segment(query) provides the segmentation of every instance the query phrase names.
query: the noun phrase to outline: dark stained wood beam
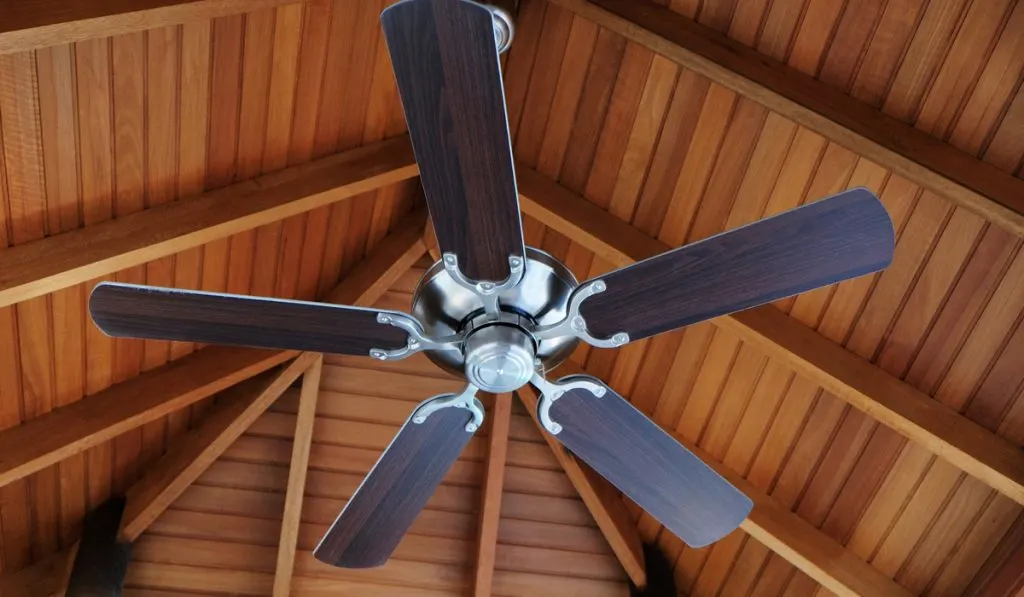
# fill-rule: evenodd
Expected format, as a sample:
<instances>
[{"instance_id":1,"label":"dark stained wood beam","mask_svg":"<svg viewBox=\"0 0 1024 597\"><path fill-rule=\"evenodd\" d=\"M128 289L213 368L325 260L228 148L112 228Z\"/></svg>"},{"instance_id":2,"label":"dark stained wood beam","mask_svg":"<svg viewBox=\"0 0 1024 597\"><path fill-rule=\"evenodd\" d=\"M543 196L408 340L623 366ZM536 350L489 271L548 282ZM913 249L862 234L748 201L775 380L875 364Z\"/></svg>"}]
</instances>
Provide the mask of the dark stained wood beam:
<instances>
[{"instance_id":1,"label":"dark stained wood beam","mask_svg":"<svg viewBox=\"0 0 1024 597\"><path fill-rule=\"evenodd\" d=\"M303 375L286 492L282 524L273 589L273 597L286 597L290 595L296 552L301 524L301 517L317 403L319 393L323 359L322 355L316 355Z\"/></svg>"},{"instance_id":2,"label":"dark stained wood beam","mask_svg":"<svg viewBox=\"0 0 1024 597\"><path fill-rule=\"evenodd\" d=\"M124 498L112 498L85 516L82 535L65 593L66 597L103 597L120 595L125 579L131 557L132 547L130 543L118 541L118 529L125 505Z\"/></svg>"},{"instance_id":3,"label":"dark stained wood beam","mask_svg":"<svg viewBox=\"0 0 1024 597\"><path fill-rule=\"evenodd\" d=\"M943 196L1024 237L1024 181L1015 177L832 87L649 0L550 0L585 18L751 99L805 127L885 167L923 187Z\"/></svg>"},{"instance_id":4,"label":"dark stained wood beam","mask_svg":"<svg viewBox=\"0 0 1024 597\"><path fill-rule=\"evenodd\" d=\"M511 418L512 394L499 394L494 396L494 406L491 414L492 422L489 440L488 455L482 494L473 590L474 597L488 597L492 596L493 580L504 481L504 477Z\"/></svg>"},{"instance_id":5,"label":"dark stained wood beam","mask_svg":"<svg viewBox=\"0 0 1024 597\"><path fill-rule=\"evenodd\" d=\"M533 386L525 386L514 392L525 406L571 482L577 491L616 556L634 585L644 588L648 583L642 543L637 529L627 510L618 490L584 463L580 462L553 437L545 431L537 416L538 394ZM571 364L561 366L568 368Z\"/></svg>"},{"instance_id":6,"label":"dark stained wood beam","mask_svg":"<svg viewBox=\"0 0 1024 597\"><path fill-rule=\"evenodd\" d=\"M193 197L170 203L121 218L6 249L0 255L0 306L6 306L168 256L222 238L414 177L418 172L407 136L342 153Z\"/></svg>"},{"instance_id":7,"label":"dark stained wood beam","mask_svg":"<svg viewBox=\"0 0 1024 597\"><path fill-rule=\"evenodd\" d=\"M135 541L219 456L223 454L244 431L301 375L322 357L317 353L303 353L280 371L270 371L231 387L218 395L218 402L200 424L178 440L126 493L127 504L120 528L120 540L128 542Z\"/></svg>"},{"instance_id":8,"label":"dark stained wood beam","mask_svg":"<svg viewBox=\"0 0 1024 597\"><path fill-rule=\"evenodd\" d=\"M192 404L295 357L298 353L287 351L271 351L230 347L209 347L71 404L57 409L0 433L0 486L6 485L98 444Z\"/></svg>"},{"instance_id":9,"label":"dark stained wood beam","mask_svg":"<svg viewBox=\"0 0 1024 597\"><path fill-rule=\"evenodd\" d=\"M940 456L1018 502L1024 504L1024 452L1009 442L826 338L769 305L713 320L715 324L728 329L852 405ZM522 211L618 266L627 265L667 251L670 247L622 221L535 171L521 167L517 169Z\"/></svg>"},{"instance_id":10,"label":"dark stained wood beam","mask_svg":"<svg viewBox=\"0 0 1024 597\"><path fill-rule=\"evenodd\" d=\"M0 0L0 54L16 52L161 27L197 20L203 20L262 9L288 3L296 0L78 0L71 2L60 0Z\"/></svg>"}]
</instances>

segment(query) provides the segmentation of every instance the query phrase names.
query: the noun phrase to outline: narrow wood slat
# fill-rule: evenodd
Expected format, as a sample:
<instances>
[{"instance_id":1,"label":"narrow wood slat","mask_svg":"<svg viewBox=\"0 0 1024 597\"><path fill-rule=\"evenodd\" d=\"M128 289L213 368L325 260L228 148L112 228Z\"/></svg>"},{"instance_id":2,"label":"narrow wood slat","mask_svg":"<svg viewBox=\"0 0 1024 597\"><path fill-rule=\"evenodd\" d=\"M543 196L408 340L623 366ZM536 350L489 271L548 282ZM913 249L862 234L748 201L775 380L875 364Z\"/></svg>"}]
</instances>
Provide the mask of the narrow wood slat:
<instances>
[{"instance_id":1,"label":"narrow wood slat","mask_svg":"<svg viewBox=\"0 0 1024 597\"><path fill-rule=\"evenodd\" d=\"M162 27L192 21L206 20L227 15L244 13L287 3L295 0L87 0L76 2L1 0L0 12L4 17L0 24L0 54L16 52Z\"/></svg>"},{"instance_id":2,"label":"narrow wood slat","mask_svg":"<svg viewBox=\"0 0 1024 597\"><path fill-rule=\"evenodd\" d=\"M295 357L295 352L219 347L210 347L131 379L0 433L0 486L6 485L66 458L189 405Z\"/></svg>"},{"instance_id":3,"label":"narrow wood slat","mask_svg":"<svg viewBox=\"0 0 1024 597\"><path fill-rule=\"evenodd\" d=\"M846 94L842 91L698 24L654 2L626 0L552 0L557 4L619 34L763 105L932 191L943 195L1019 235L1024 235L1024 182L937 139Z\"/></svg>"},{"instance_id":4,"label":"narrow wood slat","mask_svg":"<svg viewBox=\"0 0 1024 597\"><path fill-rule=\"evenodd\" d=\"M53 236L6 250L0 258L0 306L12 304L152 261L238 233L264 225L416 176L417 171L408 139L403 137L343 153L197 196L63 234Z\"/></svg>"},{"instance_id":5,"label":"narrow wood slat","mask_svg":"<svg viewBox=\"0 0 1024 597\"><path fill-rule=\"evenodd\" d=\"M316 355L303 374L298 413L286 492L280 542L278 548L273 593L274 597L285 597L291 593L291 583L301 522L302 503L305 491L309 458L323 359L322 355Z\"/></svg>"},{"instance_id":6,"label":"narrow wood slat","mask_svg":"<svg viewBox=\"0 0 1024 597\"><path fill-rule=\"evenodd\" d=\"M525 386L515 393L526 407L567 475L579 494L627 574L636 586L643 587L647 584L646 570L640 536L617 490L585 464L580 462L555 439L543 430L536 411L539 397L533 386Z\"/></svg>"},{"instance_id":7,"label":"narrow wood slat","mask_svg":"<svg viewBox=\"0 0 1024 597\"><path fill-rule=\"evenodd\" d=\"M512 403L512 394L500 394L494 396L494 404L489 442L487 466L484 480L477 548L476 565L474 581L474 597L489 597L492 593L492 589L498 537L498 528L501 515L505 465L507 453Z\"/></svg>"},{"instance_id":8,"label":"narrow wood slat","mask_svg":"<svg viewBox=\"0 0 1024 597\"><path fill-rule=\"evenodd\" d=\"M120 540L130 542L138 538L161 513L174 502L189 485L196 479L306 370L321 357L313 353L304 353L278 374L267 373L232 387L219 397L217 404L200 425L181 438L126 494L127 504L120 528Z\"/></svg>"},{"instance_id":9,"label":"narrow wood slat","mask_svg":"<svg viewBox=\"0 0 1024 597\"><path fill-rule=\"evenodd\" d=\"M838 345L773 307L769 306L716 319L715 323L762 348L769 356L780 360L834 394L1015 500L1024 504L1024 453L1008 442ZM617 266L627 265L667 251L670 247L650 237L534 171L518 167L522 210Z\"/></svg>"}]
</instances>

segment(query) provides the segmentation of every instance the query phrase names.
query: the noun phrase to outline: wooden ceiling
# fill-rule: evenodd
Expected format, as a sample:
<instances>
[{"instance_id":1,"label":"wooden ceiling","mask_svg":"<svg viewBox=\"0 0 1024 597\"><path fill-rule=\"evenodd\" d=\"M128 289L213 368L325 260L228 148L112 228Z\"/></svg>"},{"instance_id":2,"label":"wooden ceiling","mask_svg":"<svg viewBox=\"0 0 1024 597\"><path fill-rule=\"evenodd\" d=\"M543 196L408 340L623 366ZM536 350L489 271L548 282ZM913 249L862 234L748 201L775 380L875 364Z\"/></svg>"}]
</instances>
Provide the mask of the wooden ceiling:
<instances>
[{"instance_id":1,"label":"wooden ceiling","mask_svg":"<svg viewBox=\"0 0 1024 597\"><path fill-rule=\"evenodd\" d=\"M631 504L626 506L641 537L669 554L680 590L691 595L962 594L1004 554L1024 496L1024 326L1024 216L1019 207L1024 139L1024 4L1011 0L822 0L625 2L570 0L519 0L516 40L505 59L506 91L528 241L566 261L580 279L852 187L867 186L880 195L899 231L895 261L887 271L616 350L578 350L573 362L605 380L663 426L748 482L759 506L742 529L710 548L692 550ZM78 443L58 437L46 413L101 397L157 396L146 375L193 352L195 379L210 350L179 343L108 340L89 323L84 304L91 286L104 279L259 295L326 299L340 279L361 288L368 274L355 265L389 248L385 235L412 226L397 270L349 297L403 310L422 267L417 183L377 15L388 1L244 1L83 3L83 14L50 13L47 3L1 1L0 82L0 233L8 247L0 259L0 415L0 448L39 442L71 446L48 457L0 452L0 572L10 575L75 544L85 512L130 487L184 432L210 418L212 390L178 399L179 410L150 408L144 424L119 434L84 430ZM460 460L387 567L375 572L336 572L317 565L308 551L417 400L455 386L421 358L388 366L328 355L323 366L301 513L294 524L298 548L291 587L296 594L461 595L478 588L478 517L495 517L494 595L625 595L628 561L594 508L517 403L511 414L498 510L488 466L489 428ZM269 594L273 591L296 425L302 400L290 390L181 495L139 539L127 582L132 594ZM695 60L701 51L668 10L787 65L756 87ZM801 89L820 90L821 110L844 114L843 133L815 111L786 103ZM106 11L148 8L141 14L82 19ZM283 355L244 370L252 375L295 355ZM392 138L396 141L355 154L342 152ZM848 105L868 110L867 128ZM616 10L642 25L629 29ZM806 88L798 72L821 83Z\"/></svg>"}]
</instances>

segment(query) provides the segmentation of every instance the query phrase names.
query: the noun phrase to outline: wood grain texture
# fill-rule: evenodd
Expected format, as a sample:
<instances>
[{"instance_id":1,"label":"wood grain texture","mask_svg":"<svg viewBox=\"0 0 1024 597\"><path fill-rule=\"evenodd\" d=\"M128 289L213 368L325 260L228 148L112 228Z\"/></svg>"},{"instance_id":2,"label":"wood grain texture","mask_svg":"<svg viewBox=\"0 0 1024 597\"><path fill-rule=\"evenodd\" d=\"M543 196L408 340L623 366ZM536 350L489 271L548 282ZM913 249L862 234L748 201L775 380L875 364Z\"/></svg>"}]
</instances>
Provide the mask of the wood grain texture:
<instances>
[{"instance_id":1,"label":"wood grain texture","mask_svg":"<svg viewBox=\"0 0 1024 597\"><path fill-rule=\"evenodd\" d=\"M0 433L0 486L6 485L68 457L196 402L293 358L294 352L212 347L199 351L149 372L146 376L129 379L82 400L58 409Z\"/></svg>"},{"instance_id":2,"label":"wood grain texture","mask_svg":"<svg viewBox=\"0 0 1024 597\"><path fill-rule=\"evenodd\" d=\"M185 435L130 488L126 495L127 502L120 526L119 537L122 541L133 542L236 440L319 356L305 352L281 371L270 371L245 381L219 394L217 403L200 425Z\"/></svg>"},{"instance_id":3,"label":"wood grain texture","mask_svg":"<svg viewBox=\"0 0 1024 597\"><path fill-rule=\"evenodd\" d=\"M290 595L296 552L300 529L303 499L305 495L308 466L316 413L323 359L322 355L316 355L303 373L295 431L292 448L288 479L274 581L273 596L280 597Z\"/></svg>"},{"instance_id":4,"label":"wood grain texture","mask_svg":"<svg viewBox=\"0 0 1024 597\"><path fill-rule=\"evenodd\" d=\"M717 541L737 528L750 511L751 501L624 399L609 388L603 397L597 398L587 390L570 390L551 405L551 417L564 428L555 438L690 546L703 547ZM596 382L596 378L571 376L558 380L563 383L585 379Z\"/></svg>"},{"instance_id":5,"label":"wood grain texture","mask_svg":"<svg viewBox=\"0 0 1024 597\"><path fill-rule=\"evenodd\" d=\"M264 176L189 199L175 202L92 226L22 245L3 252L0 263L0 304L10 304L113 273L322 206L337 202L415 176L417 171L407 138L398 138Z\"/></svg>"},{"instance_id":6,"label":"wood grain texture","mask_svg":"<svg viewBox=\"0 0 1024 597\"><path fill-rule=\"evenodd\" d=\"M1000 541L991 555L965 592L968 597L999 596L1018 597L1024 590L1024 517L1018 517Z\"/></svg>"},{"instance_id":7,"label":"wood grain texture","mask_svg":"<svg viewBox=\"0 0 1024 597\"><path fill-rule=\"evenodd\" d=\"M635 525L624 505L620 494L611 484L566 450L558 440L544 431L537 416L538 392L531 386L525 386L515 393L526 407L538 428L590 513L625 571L636 587L647 586L647 578L643 547Z\"/></svg>"},{"instance_id":8,"label":"wood grain texture","mask_svg":"<svg viewBox=\"0 0 1024 597\"><path fill-rule=\"evenodd\" d=\"M599 338L607 338L618 332L627 332L633 341L726 314L746 309L885 268L891 262L894 245L893 224L881 203L867 189L855 189L683 247L599 277L608 289L585 300L579 308L590 333Z\"/></svg>"},{"instance_id":9,"label":"wood grain texture","mask_svg":"<svg viewBox=\"0 0 1024 597\"><path fill-rule=\"evenodd\" d=\"M77 553L78 542L69 548L56 553L26 568L0 576L0 593L6 597L62 597L66 595L67 584Z\"/></svg>"},{"instance_id":10,"label":"wood grain texture","mask_svg":"<svg viewBox=\"0 0 1024 597\"><path fill-rule=\"evenodd\" d=\"M486 470L483 485L473 589L473 597L491 597L492 593L498 543L498 529L501 516L502 498L511 419L512 401L512 394L500 394L494 396L494 405L492 414Z\"/></svg>"},{"instance_id":11,"label":"wood grain texture","mask_svg":"<svg viewBox=\"0 0 1024 597\"><path fill-rule=\"evenodd\" d=\"M0 5L0 14L5 15L0 27L0 54L10 53L109 36L246 12L287 3L291 0L118 0L111 2L102 0L67 3L51 0L20 2L16 0L4 0Z\"/></svg>"},{"instance_id":12,"label":"wood grain texture","mask_svg":"<svg viewBox=\"0 0 1024 597\"><path fill-rule=\"evenodd\" d=\"M347 568L366 568L380 566L386 563L397 545L473 435L465 430L472 417L467 410L455 408L444 408L433 413L421 424L412 423L412 414L398 432L316 548L314 554L322 563Z\"/></svg>"},{"instance_id":13,"label":"wood grain texture","mask_svg":"<svg viewBox=\"0 0 1024 597\"><path fill-rule=\"evenodd\" d=\"M369 356L371 349L393 350L404 347L408 340L408 332L394 326L377 322L378 310L320 303L186 291L174 289L104 283L97 286L90 297L90 316L105 333L117 337L147 338L289 350L303 350Z\"/></svg>"},{"instance_id":14,"label":"wood grain texture","mask_svg":"<svg viewBox=\"0 0 1024 597\"><path fill-rule=\"evenodd\" d=\"M523 242L500 68L490 11L475 3L463 1L413 0L387 8L381 18L413 143L421 169L421 178L442 253L454 252L464 275L475 280L504 281L510 274L508 257L524 255Z\"/></svg>"},{"instance_id":15,"label":"wood grain texture","mask_svg":"<svg viewBox=\"0 0 1024 597\"><path fill-rule=\"evenodd\" d=\"M625 0L552 0L557 4L573 11L762 104L768 108L943 196L1021 235L1024 230L1024 182L834 88L754 50L727 38L653 2Z\"/></svg>"}]
</instances>

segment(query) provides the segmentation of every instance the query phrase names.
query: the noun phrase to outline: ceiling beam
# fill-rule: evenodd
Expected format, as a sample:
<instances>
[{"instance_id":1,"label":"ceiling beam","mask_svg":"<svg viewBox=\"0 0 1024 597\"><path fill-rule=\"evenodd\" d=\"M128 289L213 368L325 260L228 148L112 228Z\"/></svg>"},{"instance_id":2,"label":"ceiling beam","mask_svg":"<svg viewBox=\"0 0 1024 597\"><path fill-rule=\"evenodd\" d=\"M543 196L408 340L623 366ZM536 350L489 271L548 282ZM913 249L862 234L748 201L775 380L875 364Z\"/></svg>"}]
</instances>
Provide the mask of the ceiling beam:
<instances>
[{"instance_id":1,"label":"ceiling beam","mask_svg":"<svg viewBox=\"0 0 1024 597\"><path fill-rule=\"evenodd\" d=\"M168 364L30 420L18 426L0 432L0 486L6 485L137 427L161 418L295 357L297 353L289 351L272 351L230 347L208 347Z\"/></svg>"},{"instance_id":2,"label":"ceiling beam","mask_svg":"<svg viewBox=\"0 0 1024 597\"><path fill-rule=\"evenodd\" d=\"M321 358L317 353L303 353L280 371L270 371L231 387L218 395L217 403L200 424L175 442L164 456L151 467L126 493L127 502L119 533L121 541L133 542L219 457L230 447L233 443L295 380Z\"/></svg>"},{"instance_id":3,"label":"ceiling beam","mask_svg":"<svg viewBox=\"0 0 1024 597\"><path fill-rule=\"evenodd\" d=\"M349 151L192 197L153 208L124 217L6 249L0 255L0 306L9 305L178 253L184 250L387 186L415 176L418 172L407 136Z\"/></svg>"},{"instance_id":4,"label":"ceiling beam","mask_svg":"<svg viewBox=\"0 0 1024 597\"><path fill-rule=\"evenodd\" d=\"M273 589L273 597L287 597L290 593L301 520L302 508L319 391L323 359L322 355L315 355L314 359L303 375L286 493Z\"/></svg>"},{"instance_id":5,"label":"ceiling beam","mask_svg":"<svg viewBox=\"0 0 1024 597\"><path fill-rule=\"evenodd\" d=\"M0 54L23 51L178 24L196 20L203 20L262 9L296 1L292 0L77 0L73 2L63 2L55 0L0 0Z\"/></svg>"},{"instance_id":6,"label":"ceiling beam","mask_svg":"<svg viewBox=\"0 0 1024 597\"><path fill-rule=\"evenodd\" d=\"M618 560L634 585L642 588L647 586L647 576L642 543L636 526L629 514L618 490L584 463L580 462L553 437L545 431L537 416L538 393L532 386L526 385L515 392L530 414L541 433L595 521ZM572 363L566 363L563 367L571 367Z\"/></svg>"},{"instance_id":7,"label":"ceiling beam","mask_svg":"<svg viewBox=\"0 0 1024 597\"><path fill-rule=\"evenodd\" d=\"M488 449L488 455L483 486L473 591L474 597L491 597L502 500L505 469L511 418L512 394L505 393L495 395Z\"/></svg>"},{"instance_id":8,"label":"ceiling beam","mask_svg":"<svg viewBox=\"0 0 1024 597\"><path fill-rule=\"evenodd\" d=\"M770 305L713 320L716 325L727 328L747 341L760 347L771 357L787 363L795 370L847 402L1020 503L1024 504L1024 453L1011 443L824 337ZM522 211L619 267L671 250L669 246L648 236L535 171L520 167L517 171Z\"/></svg>"},{"instance_id":9,"label":"ceiling beam","mask_svg":"<svg viewBox=\"0 0 1024 597\"><path fill-rule=\"evenodd\" d=\"M649 0L550 0L585 18L702 75L883 166L923 187L945 197L1024 237L1024 180L1019 179L830 86Z\"/></svg>"}]
</instances>

